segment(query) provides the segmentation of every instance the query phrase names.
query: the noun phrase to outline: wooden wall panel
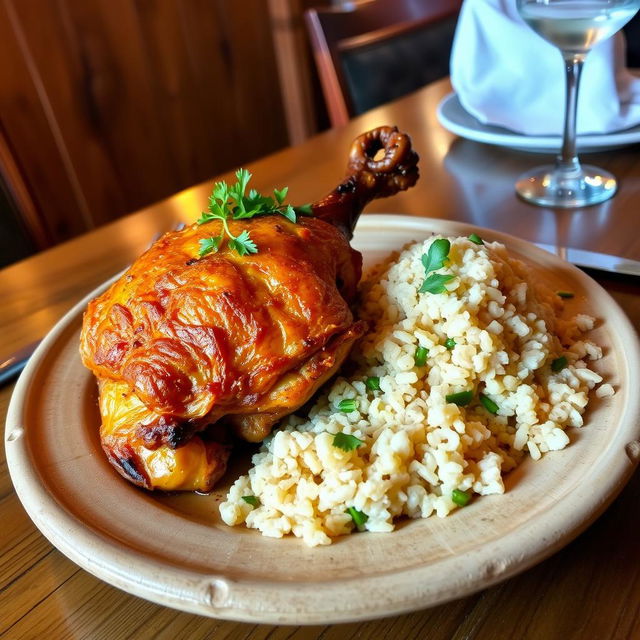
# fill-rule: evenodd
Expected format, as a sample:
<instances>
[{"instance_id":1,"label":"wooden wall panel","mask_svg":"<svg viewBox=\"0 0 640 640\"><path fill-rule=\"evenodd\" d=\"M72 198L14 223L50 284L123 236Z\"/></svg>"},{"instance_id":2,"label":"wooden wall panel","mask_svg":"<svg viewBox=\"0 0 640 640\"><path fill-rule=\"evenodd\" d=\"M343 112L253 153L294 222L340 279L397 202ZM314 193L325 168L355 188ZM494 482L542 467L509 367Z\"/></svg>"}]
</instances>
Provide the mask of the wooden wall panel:
<instances>
[{"instance_id":1,"label":"wooden wall panel","mask_svg":"<svg viewBox=\"0 0 640 640\"><path fill-rule=\"evenodd\" d=\"M36 207L45 220L54 243L153 202L218 173L286 145L287 137L266 0L6 0L0 0L0 121L30 190Z\"/></svg>"},{"instance_id":2,"label":"wooden wall panel","mask_svg":"<svg viewBox=\"0 0 640 640\"><path fill-rule=\"evenodd\" d=\"M14 154L12 166L21 172L24 183L31 195L34 206L41 215L43 233L39 240L41 249L61 236L79 234L86 226L61 155L55 130L52 125L50 109L24 35L11 2L4 0L0 5L0 115L7 151ZM2 170L3 178L12 185L10 172L3 162ZM60 229L61 221L67 219L67 223Z\"/></svg>"},{"instance_id":3,"label":"wooden wall panel","mask_svg":"<svg viewBox=\"0 0 640 640\"><path fill-rule=\"evenodd\" d=\"M286 127L279 84L270 19L267 2L260 3L261 11L247 11L246 1L227 3L227 9L224 13L228 32L239 36L229 41L229 55L233 63L233 70L230 97L236 105L237 125L243 133L243 144L247 145L256 144L251 140L256 135L250 131L250 124L258 115L260 123L259 136L264 136L266 140L281 139L280 147L286 146L287 140ZM248 60L248 66L241 62L243 57ZM251 96L250 100L243 100L241 96ZM250 34L255 34L261 36L254 39Z\"/></svg>"}]
</instances>

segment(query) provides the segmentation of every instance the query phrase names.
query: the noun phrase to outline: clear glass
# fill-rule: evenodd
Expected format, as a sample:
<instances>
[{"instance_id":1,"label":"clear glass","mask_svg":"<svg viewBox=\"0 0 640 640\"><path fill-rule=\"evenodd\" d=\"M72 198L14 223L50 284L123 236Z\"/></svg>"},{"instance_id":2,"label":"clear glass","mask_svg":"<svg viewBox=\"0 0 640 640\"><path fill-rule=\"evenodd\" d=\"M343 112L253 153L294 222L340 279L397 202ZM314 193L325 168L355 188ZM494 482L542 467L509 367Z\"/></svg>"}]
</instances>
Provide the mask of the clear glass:
<instances>
[{"instance_id":1,"label":"clear glass","mask_svg":"<svg viewBox=\"0 0 640 640\"><path fill-rule=\"evenodd\" d=\"M527 24L542 37L560 49L566 74L566 89L565 114L562 147L555 164L536 168L522 175L516 183L516 193L525 200L539 206L574 208L596 204L611 198L615 193L617 186L614 176L606 171L597 167L580 164L576 150L576 117L580 78L585 58L592 47L599 42L610 37L626 24L640 8L640 0L517 0L518 11Z\"/></svg>"}]
</instances>

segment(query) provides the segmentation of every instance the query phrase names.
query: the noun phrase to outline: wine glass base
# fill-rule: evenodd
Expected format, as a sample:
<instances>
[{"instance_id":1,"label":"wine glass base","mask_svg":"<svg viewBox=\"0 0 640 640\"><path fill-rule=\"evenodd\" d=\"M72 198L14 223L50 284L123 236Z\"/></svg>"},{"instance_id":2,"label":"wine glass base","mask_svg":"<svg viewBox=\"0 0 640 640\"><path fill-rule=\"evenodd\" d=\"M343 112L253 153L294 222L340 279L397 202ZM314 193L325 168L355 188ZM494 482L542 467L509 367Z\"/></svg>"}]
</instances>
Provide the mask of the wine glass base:
<instances>
[{"instance_id":1,"label":"wine glass base","mask_svg":"<svg viewBox=\"0 0 640 640\"><path fill-rule=\"evenodd\" d=\"M617 187L616 180L613 175L602 169L588 165L581 166L578 170L570 172L561 172L556 166L550 165L536 168L522 175L516 183L516 193L526 201L541 206L568 208L577 208L596 204L606 201L615 194Z\"/></svg>"}]
</instances>

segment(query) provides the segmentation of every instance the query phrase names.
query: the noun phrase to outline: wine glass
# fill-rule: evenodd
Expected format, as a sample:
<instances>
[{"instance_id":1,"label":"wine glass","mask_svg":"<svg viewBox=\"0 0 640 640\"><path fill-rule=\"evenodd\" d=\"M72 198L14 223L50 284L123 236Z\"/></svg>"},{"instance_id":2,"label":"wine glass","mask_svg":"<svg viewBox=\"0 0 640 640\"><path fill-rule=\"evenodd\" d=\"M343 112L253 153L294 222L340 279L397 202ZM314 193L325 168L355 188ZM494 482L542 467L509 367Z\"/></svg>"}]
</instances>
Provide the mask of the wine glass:
<instances>
[{"instance_id":1,"label":"wine glass","mask_svg":"<svg viewBox=\"0 0 640 640\"><path fill-rule=\"evenodd\" d=\"M566 90L565 113L562 147L555 164L536 168L520 177L516 183L516 193L525 200L537 205L553 207L574 208L600 203L612 197L617 187L615 176L602 169L588 165L581 165L576 154L576 117L579 82L584 61L590 49L599 42L610 37L626 24L640 8L640 0L517 0L518 11L523 19L537 34L560 49L566 73Z\"/></svg>"}]
</instances>

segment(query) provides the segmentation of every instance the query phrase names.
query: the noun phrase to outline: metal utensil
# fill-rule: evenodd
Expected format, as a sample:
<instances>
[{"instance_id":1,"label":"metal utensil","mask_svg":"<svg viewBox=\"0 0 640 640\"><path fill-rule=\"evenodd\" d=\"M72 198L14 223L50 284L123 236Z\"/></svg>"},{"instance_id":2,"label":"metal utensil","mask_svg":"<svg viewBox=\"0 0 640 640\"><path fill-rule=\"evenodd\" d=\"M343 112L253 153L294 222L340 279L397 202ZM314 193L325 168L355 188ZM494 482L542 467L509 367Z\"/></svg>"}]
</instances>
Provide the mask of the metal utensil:
<instances>
[{"instance_id":1,"label":"metal utensil","mask_svg":"<svg viewBox=\"0 0 640 640\"><path fill-rule=\"evenodd\" d=\"M9 356L0 362L0 386L6 384L18 376L25 366L28 360L39 344L41 340L37 340L19 349Z\"/></svg>"},{"instance_id":2,"label":"metal utensil","mask_svg":"<svg viewBox=\"0 0 640 640\"><path fill-rule=\"evenodd\" d=\"M563 259L577 266L601 270L610 272L636 276L640 275L640 261L629 259L592 251L542 243L533 243L538 247Z\"/></svg>"}]
</instances>

